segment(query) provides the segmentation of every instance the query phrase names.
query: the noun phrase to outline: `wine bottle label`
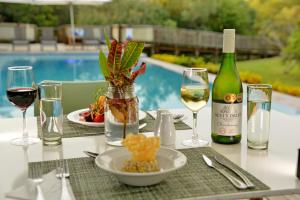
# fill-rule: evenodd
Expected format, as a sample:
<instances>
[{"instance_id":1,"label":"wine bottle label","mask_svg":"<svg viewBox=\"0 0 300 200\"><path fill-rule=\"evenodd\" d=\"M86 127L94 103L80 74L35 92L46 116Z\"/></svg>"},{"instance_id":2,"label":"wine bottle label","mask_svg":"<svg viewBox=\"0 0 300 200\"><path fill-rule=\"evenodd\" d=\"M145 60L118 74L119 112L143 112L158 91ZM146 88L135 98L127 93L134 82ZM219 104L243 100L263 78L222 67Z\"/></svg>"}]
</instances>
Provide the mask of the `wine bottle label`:
<instances>
[{"instance_id":1,"label":"wine bottle label","mask_svg":"<svg viewBox=\"0 0 300 200\"><path fill-rule=\"evenodd\" d=\"M233 136L241 134L242 116L242 103L231 104L221 103L217 103L213 102L212 105L212 132L219 135L226 136Z\"/></svg>"}]
</instances>

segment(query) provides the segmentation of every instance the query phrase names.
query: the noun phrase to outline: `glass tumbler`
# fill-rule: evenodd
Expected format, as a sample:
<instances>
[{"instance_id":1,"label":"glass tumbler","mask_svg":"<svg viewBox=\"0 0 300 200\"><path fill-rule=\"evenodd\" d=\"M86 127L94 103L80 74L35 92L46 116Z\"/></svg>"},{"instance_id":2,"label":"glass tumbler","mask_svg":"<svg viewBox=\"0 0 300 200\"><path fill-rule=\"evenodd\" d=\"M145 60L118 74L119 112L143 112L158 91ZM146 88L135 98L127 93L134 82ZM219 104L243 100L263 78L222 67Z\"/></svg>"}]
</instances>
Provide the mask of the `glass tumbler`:
<instances>
[{"instance_id":1,"label":"glass tumbler","mask_svg":"<svg viewBox=\"0 0 300 200\"><path fill-rule=\"evenodd\" d=\"M40 108L40 123L42 131L42 139L44 145L60 145L63 132L63 111L61 99L62 95L62 82L48 81L46 82L42 82L39 86Z\"/></svg>"},{"instance_id":2,"label":"glass tumbler","mask_svg":"<svg viewBox=\"0 0 300 200\"><path fill-rule=\"evenodd\" d=\"M271 98L272 98L272 86L267 84L251 84L247 86L247 139L248 147L254 149L267 149L268 147L269 136L270 122Z\"/></svg>"}]
</instances>

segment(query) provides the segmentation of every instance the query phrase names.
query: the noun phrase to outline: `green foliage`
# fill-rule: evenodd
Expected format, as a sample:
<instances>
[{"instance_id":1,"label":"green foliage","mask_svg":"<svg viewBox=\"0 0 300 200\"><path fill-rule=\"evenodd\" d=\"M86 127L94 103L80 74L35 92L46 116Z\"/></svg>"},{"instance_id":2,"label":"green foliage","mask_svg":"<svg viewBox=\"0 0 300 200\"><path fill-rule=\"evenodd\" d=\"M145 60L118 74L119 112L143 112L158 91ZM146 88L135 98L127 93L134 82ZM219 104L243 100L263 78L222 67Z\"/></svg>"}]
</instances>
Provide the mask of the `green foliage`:
<instances>
[{"instance_id":1,"label":"green foliage","mask_svg":"<svg viewBox=\"0 0 300 200\"><path fill-rule=\"evenodd\" d=\"M207 26L210 25L212 30L221 32L225 28L235 28L238 34L250 34L254 31L252 29L254 22L254 15L253 10L250 9L246 2L247 1L227 0L219 0L218 3L217 8L215 13L209 17L209 19L206 24Z\"/></svg>"},{"instance_id":2,"label":"green foliage","mask_svg":"<svg viewBox=\"0 0 300 200\"><path fill-rule=\"evenodd\" d=\"M254 9L256 14L255 27L259 34L266 36L272 39L280 49L284 48L287 43L289 37L297 23L300 21L300 1L298 0L252 0L248 1L250 6Z\"/></svg>"},{"instance_id":3,"label":"green foliage","mask_svg":"<svg viewBox=\"0 0 300 200\"><path fill-rule=\"evenodd\" d=\"M194 28L198 28L211 30L215 31L222 32L224 28L235 28L239 34L250 34L254 31L252 29L254 22L254 12L248 5L246 1L240 0L196 0L194 1L188 1L187 3L184 1L187 5L183 9L180 20L179 25L183 27Z\"/></svg>"},{"instance_id":4,"label":"green foliage","mask_svg":"<svg viewBox=\"0 0 300 200\"><path fill-rule=\"evenodd\" d=\"M172 63L180 65L183 65L189 67L200 67L205 64L204 59L201 57L192 57L183 55L179 56L172 55L168 54L156 54L152 55L152 58L158 59L163 61Z\"/></svg>"},{"instance_id":5,"label":"green foliage","mask_svg":"<svg viewBox=\"0 0 300 200\"><path fill-rule=\"evenodd\" d=\"M106 31L104 31L104 35L105 39L108 49L108 51L111 47L110 39L109 36Z\"/></svg>"},{"instance_id":6,"label":"green foliage","mask_svg":"<svg viewBox=\"0 0 300 200\"><path fill-rule=\"evenodd\" d=\"M285 61L292 66L300 66L300 24L299 22L297 26L294 30L288 41L287 47L284 50L284 55L283 53L284 59Z\"/></svg>"},{"instance_id":7,"label":"green foliage","mask_svg":"<svg viewBox=\"0 0 300 200\"><path fill-rule=\"evenodd\" d=\"M99 63L100 69L105 78L108 78L109 76L109 71L107 65L107 59L104 53L100 50L99 55Z\"/></svg>"},{"instance_id":8,"label":"green foliage","mask_svg":"<svg viewBox=\"0 0 300 200\"><path fill-rule=\"evenodd\" d=\"M254 16L246 1L242 0L154 0L112 0L111 2L96 6L74 6L75 10L75 23L81 25L124 24L130 24L134 25L138 24L159 25L171 27L177 27L221 31L225 27L236 28L238 33L247 34L252 33L252 27ZM63 24L70 23L68 6L40 6L21 4L6 4L2 3L0 6L0 20L10 22L32 23L41 26L57 26Z\"/></svg>"},{"instance_id":9,"label":"green foliage","mask_svg":"<svg viewBox=\"0 0 300 200\"><path fill-rule=\"evenodd\" d=\"M1 16L0 21L9 22L26 23L30 23L35 24L39 26L57 26L57 25L69 22L69 17L65 15L65 12L69 12L68 11L66 6L40 6L25 4L14 4L0 3L0 14Z\"/></svg>"},{"instance_id":10,"label":"green foliage","mask_svg":"<svg viewBox=\"0 0 300 200\"><path fill-rule=\"evenodd\" d=\"M258 84L262 82L262 77L259 75L255 73L247 71L242 71L239 73L240 77L240 78L242 81L243 82L254 84Z\"/></svg>"},{"instance_id":11,"label":"green foliage","mask_svg":"<svg viewBox=\"0 0 300 200\"><path fill-rule=\"evenodd\" d=\"M275 81L277 82L273 82L272 85L273 90L274 90L284 93L289 94L295 96L300 96L300 87L298 86L293 86L285 84L279 81Z\"/></svg>"},{"instance_id":12,"label":"green foliage","mask_svg":"<svg viewBox=\"0 0 300 200\"><path fill-rule=\"evenodd\" d=\"M300 96L300 81L299 79L300 75L300 71L293 70L289 75L281 73L285 67L282 63L280 58L270 58L268 59L263 59L237 62L237 66L240 73L240 77L243 82L255 84L260 83L271 83L274 90L296 96ZM198 67L205 68L211 73L217 74L219 68L219 64L210 63L210 62L205 63L203 58L199 57L177 56L166 54L155 54L151 57L156 59L171 63L178 64L189 67ZM200 60L202 62L196 62Z\"/></svg>"},{"instance_id":13,"label":"green foliage","mask_svg":"<svg viewBox=\"0 0 300 200\"><path fill-rule=\"evenodd\" d=\"M132 72L133 69L137 64L144 47L144 43L132 41L128 41L124 44L114 39L110 42L107 42L107 45L110 46L108 55L107 59L102 51L100 51L99 56L99 62L101 70L106 80L110 82L114 86L121 88L124 86L133 84L134 81L137 76L144 73L146 69L146 65L144 62L136 71ZM122 51L124 46L124 52Z\"/></svg>"},{"instance_id":14,"label":"green foliage","mask_svg":"<svg viewBox=\"0 0 300 200\"><path fill-rule=\"evenodd\" d=\"M168 18L168 12L164 8L156 6L152 4L148 1L124 0L113 0L112 2L104 4L101 6L82 6L78 7L78 12L76 17L76 21L80 24L143 24L160 25L164 25L164 23Z\"/></svg>"},{"instance_id":15,"label":"green foliage","mask_svg":"<svg viewBox=\"0 0 300 200\"><path fill-rule=\"evenodd\" d=\"M137 62L144 48L144 43L138 42L128 41L128 43L126 45L122 59L121 70L124 72L128 71L128 69L132 68Z\"/></svg>"},{"instance_id":16,"label":"green foliage","mask_svg":"<svg viewBox=\"0 0 300 200\"><path fill-rule=\"evenodd\" d=\"M237 62L237 66L240 72L243 71L247 71L252 72L258 74L263 77L262 78L262 82L265 83L272 83L278 81L279 81L288 85L295 86L299 86L300 88L300 71L298 67L291 70L289 74L287 74L283 73L285 69L286 69L288 65L283 62L281 57L273 57L275 58L256 59L258 60L241 61Z\"/></svg>"}]
</instances>

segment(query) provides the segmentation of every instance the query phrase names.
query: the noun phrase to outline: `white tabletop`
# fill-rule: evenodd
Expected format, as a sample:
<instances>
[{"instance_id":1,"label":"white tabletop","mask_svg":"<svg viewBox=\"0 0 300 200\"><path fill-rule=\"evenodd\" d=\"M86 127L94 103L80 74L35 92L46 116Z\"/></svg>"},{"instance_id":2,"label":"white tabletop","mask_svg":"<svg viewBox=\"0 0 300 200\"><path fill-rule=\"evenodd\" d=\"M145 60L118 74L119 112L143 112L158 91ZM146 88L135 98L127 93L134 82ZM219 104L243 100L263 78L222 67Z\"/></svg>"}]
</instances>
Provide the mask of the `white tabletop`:
<instances>
[{"instance_id":1,"label":"white tabletop","mask_svg":"<svg viewBox=\"0 0 300 200\"><path fill-rule=\"evenodd\" d=\"M271 113L271 128L269 150L252 150L247 148L246 125L246 110L244 106L243 119L243 132L241 144L231 145L222 145L211 142L210 134L210 128L211 110L209 106L199 112L198 119L198 128L201 138L210 141L210 145L217 151L261 180L271 188L270 192L257 193L254 195L250 193L243 196L238 195L228 196L226 198L234 198L247 197L259 195L274 195L281 194L300 193L300 180L295 176L296 170L298 149L300 148L300 116L284 114L274 110ZM0 119L0 199L4 198L6 192L21 185L27 177L28 169L28 162L56 159L61 155L65 158L81 157L85 156L81 151L88 150L98 152L102 152L113 147L106 145L104 135L69 138L63 139L63 145L53 148L44 147L41 143L30 146L27 150L20 147L11 145L10 140L21 135L22 125L22 119L18 118L11 118L7 119ZM176 148L184 148L181 144L182 139L191 138L191 130L184 130L180 131L176 131ZM37 127L36 118L32 117L28 119L28 127L31 136L37 136ZM185 109L175 109L171 112L179 113L183 113L188 117L184 120L190 125L192 124L192 116L191 112Z\"/></svg>"}]
</instances>

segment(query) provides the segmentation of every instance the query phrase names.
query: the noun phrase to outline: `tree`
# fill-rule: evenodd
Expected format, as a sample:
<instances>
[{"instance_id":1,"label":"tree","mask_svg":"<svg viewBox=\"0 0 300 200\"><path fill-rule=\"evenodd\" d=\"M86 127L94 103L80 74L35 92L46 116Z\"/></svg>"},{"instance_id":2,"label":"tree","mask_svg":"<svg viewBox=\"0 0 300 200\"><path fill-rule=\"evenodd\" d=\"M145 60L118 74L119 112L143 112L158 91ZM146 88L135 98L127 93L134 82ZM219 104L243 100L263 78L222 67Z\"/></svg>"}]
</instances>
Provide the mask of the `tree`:
<instances>
[{"instance_id":1,"label":"tree","mask_svg":"<svg viewBox=\"0 0 300 200\"><path fill-rule=\"evenodd\" d=\"M297 23L300 21L300 1L298 0L252 0L248 1L250 6L255 9L256 13L256 19L255 26L257 31L262 35L264 35L272 39L281 50L287 43L289 37Z\"/></svg>"},{"instance_id":2,"label":"tree","mask_svg":"<svg viewBox=\"0 0 300 200\"><path fill-rule=\"evenodd\" d=\"M75 23L87 25L90 24L94 25L109 24L138 24L159 25L186 28L218 31L222 32L223 28L235 28L239 34L251 34L254 16L252 11L245 0L156 0L112 0L111 2L98 6L75 6ZM39 6L16 4L0 4L0 20L8 22L33 23L39 26L56 26L62 24L69 23L69 15L66 6Z\"/></svg>"},{"instance_id":3,"label":"tree","mask_svg":"<svg viewBox=\"0 0 300 200\"><path fill-rule=\"evenodd\" d=\"M148 1L124 0L115 0L110 3L105 4L101 6L95 7L93 8L89 6L83 6L78 8L77 21L80 24L118 24L116 23L123 24L142 24L159 25L163 25L169 18L168 12L162 8L153 4Z\"/></svg>"},{"instance_id":4,"label":"tree","mask_svg":"<svg viewBox=\"0 0 300 200\"><path fill-rule=\"evenodd\" d=\"M26 23L30 23L35 24L39 26L57 26L60 24L64 23L65 21L60 19L64 19L65 14L62 14L62 12L67 11L65 6L41 6L25 4L8 4L0 3L0 9L1 21L8 22Z\"/></svg>"},{"instance_id":5,"label":"tree","mask_svg":"<svg viewBox=\"0 0 300 200\"><path fill-rule=\"evenodd\" d=\"M291 66L286 69L286 72L289 72L291 69L292 68L296 66L300 66L300 22L299 22L294 30L292 34L289 38L288 43L286 47L283 52L284 61L288 63Z\"/></svg>"},{"instance_id":6,"label":"tree","mask_svg":"<svg viewBox=\"0 0 300 200\"><path fill-rule=\"evenodd\" d=\"M224 28L235 28L237 32L237 33L244 34L253 34L253 29L252 29L254 22L255 17L254 12L248 5L246 1L242 0L218 0L216 4L216 8L215 13L211 14L207 21L206 22L206 26L210 26L212 31L223 31Z\"/></svg>"}]
</instances>

